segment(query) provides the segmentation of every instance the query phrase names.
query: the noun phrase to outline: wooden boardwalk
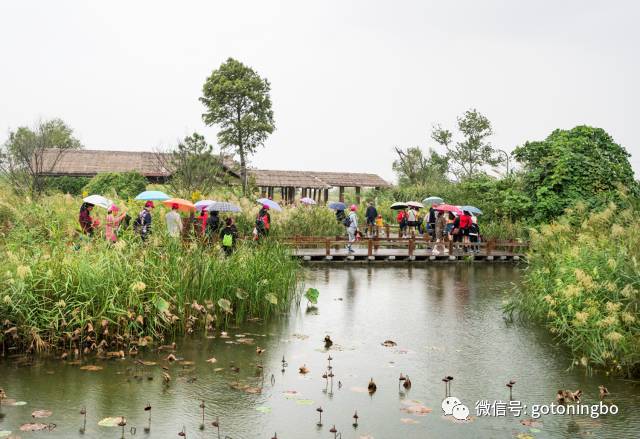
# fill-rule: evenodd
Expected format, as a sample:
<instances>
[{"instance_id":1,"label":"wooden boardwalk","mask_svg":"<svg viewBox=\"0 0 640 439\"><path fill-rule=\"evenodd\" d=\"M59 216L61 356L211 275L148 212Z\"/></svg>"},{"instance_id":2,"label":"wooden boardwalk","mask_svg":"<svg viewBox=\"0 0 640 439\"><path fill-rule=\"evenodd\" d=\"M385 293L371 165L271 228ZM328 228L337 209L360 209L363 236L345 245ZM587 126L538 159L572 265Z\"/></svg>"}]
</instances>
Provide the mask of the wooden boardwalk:
<instances>
[{"instance_id":1,"label":"wooden boardwalk","mask_svg":"<svg viewBox=\"0 0 640 439\"><path fill-rule=\"evenodd\" d=\"M339 237L295 237L284 242L291 246L293 255L304 261L330 262L335 261L345 262L410 261L443 262L466 261L471 260L493 262L518 261L524 259L528 243L524 242L491 240L486 242L465 244L448 242L438 244L421 238L365 238L354 243L352 247L355 252L349 252L346 247L347 242L345 238Z\"/></svg>"}]
</instances>

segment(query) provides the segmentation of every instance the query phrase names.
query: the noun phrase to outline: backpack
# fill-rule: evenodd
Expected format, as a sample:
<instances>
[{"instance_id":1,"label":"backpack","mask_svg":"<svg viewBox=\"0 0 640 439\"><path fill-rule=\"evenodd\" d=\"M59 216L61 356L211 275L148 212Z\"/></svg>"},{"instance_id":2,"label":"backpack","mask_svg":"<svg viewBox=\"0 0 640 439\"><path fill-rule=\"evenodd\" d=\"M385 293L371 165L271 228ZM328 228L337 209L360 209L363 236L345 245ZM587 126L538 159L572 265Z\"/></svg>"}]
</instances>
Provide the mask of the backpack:
<instances>
[{"instance_id":1,"label":"backpack","mask_svg":"<svg viewBox=\"0 0 640 439\"><path fill-rule=\"evenodd\" d=\"M351 218L348 216L342 220L342 224L346 227L349 227L351 224Z\"/></svg>"},{"instance_id":2,"label":"backpack","mask_svg":"<svg viewBox=\"0 0 640 439\"><path fill-rule=\"evenodd\" d=\"M223 247L231 247L233 244L233 236L231 233L227 233L223 235L222 244Z\"/></svg>"}]
</instances>

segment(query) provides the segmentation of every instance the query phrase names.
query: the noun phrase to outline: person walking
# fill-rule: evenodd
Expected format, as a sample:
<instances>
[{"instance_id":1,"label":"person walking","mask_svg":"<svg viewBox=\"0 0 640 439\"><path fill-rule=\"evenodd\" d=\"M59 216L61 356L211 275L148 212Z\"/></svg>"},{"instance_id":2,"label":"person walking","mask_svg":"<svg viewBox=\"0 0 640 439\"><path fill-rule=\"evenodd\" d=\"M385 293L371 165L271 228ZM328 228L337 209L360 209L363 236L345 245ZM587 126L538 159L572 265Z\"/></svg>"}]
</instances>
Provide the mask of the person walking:
<instances>
[{"instance_id":1,"label":"person walking","mask_svg":"<svg viewBox=\"0 0 640 439\"><path fill-rule=\"evenodd\" d=\"M353 253L356 251L352 249L352 245L356 240L356 236L358 229L358 219L356 211L358 207L354 204L350 206L350 212L348 216L343 223L346 227L347 232L349 241L347 247L349 253Z\"/></svg>"},{"instance_id":2,"label":"person walking","mask_svg":"<svg viewBox=\"0 0 640 439\"><path fill-rule=\"evenodd\" d=\"M376 229L376 218L378 214L377 210L373 204L373 202L368 202L368 205L365 214L367 229L367 236L374 236L374 230L376 236L378 233Z\"/></svg>"},{"instance_id":3,"label":"person walking","mask_svg":"<svg viewBox=\"0 0 640 439\"><path fill-rule=\"evenodd\" d=\"M336 210L336 218L337 222L342 223L346 217L346 215L343 209L340 209Z\"/></svg>"},{"instance_id":4,"label":"person walking","mask_svg":"<svg viewBox=\"0 0 640 439\"><path fill-rule=\"evenodd\" d=\"M217 237L221 228L221 221L219 217L219 211L210 211L209 216L206 223L206 233L207 239L211 242L213 242L214 238Z\"/></svg>"},{"instance_id":5,"label":"person walking","mask_svg":"<svg viewBox=\"0 0 640 439\"><path fill-rule=\"evenodd\" d=\"M117 242L117 236L120 228L120 224L122 220L127 216L126 211L119 215L118 216L119 209L114 203L108 209L106 218L105 223L105 236L107 240L113 243Z\"/></svg>"},{"instance_id":6,"label":"person walking","mask_svg":"<svg viewBox=\"0 0 640 439\"><path fill-rule=\"evenodd\" d=\"M408 228L409 235L415 234L415 231L417 223L417 212L415 208L411 206L408 210L407 216Z\"/></svg>"},{"instance_id":7,"label":"person walking","mask_svg":"<svg viewBox=\"0 0 640 439\"><path fill-rule=\"evenodd\" d=\"M134 228L140 235L143 242L147 240L148 236L151 232L152 217L151 213L151 209L155 208L153 201L147 201L144 206L144 207L140 212L137 219L134 223Z\"/></svg>"},{"instance_id":8,"label":"person walking","mask_svg":"<svg viewBox=\"0 0 640 439\"><path fill-rule=\"evenodd\" d=\"M469 243L469 233L472 222L471 215L466 209L460 216L460 222L459 226L461 238L463 244L463 251L466 252L469 250L468 245L464 245Z\"/></svg>"},{"instance_id":9,"label":"person walking","mask_svg":"<svg viewBox=\"0 0 640 439\"><path fill-rule=\"evenodd\" d=\"M85 202L80 206L79 219L79 223L83 234L92 237L94 233L94 228L98 226L100 222L96 219L95 221L91 216L91 212L95 206L90 203Z\"/></svg>"},{"instance_id":10,"label":"person walking","mask_svg":"<svg viewBox=\"0 0 640 439\"><path fill-rule=\"evenodd\" d=\"M173 238L180 238L182 234L183 228L183 224L181 216L178 212L179 206L177 203L173 203L171 209L172 210L165 215L165 220L167 228L168 235Z\"/></svg>"},{"instance_id":11,"label":"person walking","mask_svg":"<svg viewBox=\"0 0 640 439\"><path fill-rule=\"evenodd\" d=\"M430 235L431 239L436 240L435 227L437 219L437 216L436 205L432 205L429 210L429 212L428 216L426 220L427 226L427 230Z\"/></svg>"},{"instance_id":12,"label":"person walking","mask_svg":"<svg viewBox=\"0 0 640 439\"><path fill-rule=\"evenodd\" d=\"M230 256L233 252L235 248L238 237L238 233L237 228L234 223L233 218L230 217L225 220L225 226L220 232L220 238L223 250L227 256Z\"/></svg>"},{"instance_id":13,"label":"person walking","mask_svg":"<svg viewBox=\"0 0 640 439\"><path fill-rule=\"evenodd\" d=\"M260 210L256 218L255 231L256 231L254 240L255 239L257 240L264 236L265 237L269 235L271 220L270 222L269 206L265 204Z\"/></svg>"},{"instance_id":14,"label":"person walking","mask_svg":"<svg viewBox=\"0 0 640 439\"><path fill-rule=\"evenodd\" d=\"M446 249L443 243L444 238L446 234L445 232L447 221L443 212L438 212L437 214L434 231L434 235L436 243L434 250L437 251L439 247L443 253L447 250Z\"/></svg>"},{"instance_id":15,"label":"person walking","mask_svg":"<svg viewBox=\"0 0 640 439\"><path fill-rule=\"evenodd\" d=\"M407 213L405 209L400 209L397 215L397 221L399 226L400 234L402 238L406 237L407 219Z\"/></svg>"}]
</instances>

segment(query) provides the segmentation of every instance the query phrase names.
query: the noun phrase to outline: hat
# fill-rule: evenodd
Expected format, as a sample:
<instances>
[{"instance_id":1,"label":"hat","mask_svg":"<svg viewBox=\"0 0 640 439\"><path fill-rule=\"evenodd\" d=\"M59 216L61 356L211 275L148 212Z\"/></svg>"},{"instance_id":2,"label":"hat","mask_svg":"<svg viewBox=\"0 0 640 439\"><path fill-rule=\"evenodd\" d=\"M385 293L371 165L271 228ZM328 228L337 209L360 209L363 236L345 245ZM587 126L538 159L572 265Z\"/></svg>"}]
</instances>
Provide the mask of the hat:
<instances>
[{"instance_id":1,"label":"hat","mask_svg":"<svg viewBox=\"0 0 640 439\"><path fill-rule=\"evenodd\" d=\"M351 212L352 211L356 211L357 210L357 206L354 204L353 203L350 207Z\"/></svg>"},{"instance_id":2,"label":"hat","mask_svg":"<svg viewBox=\"0 0 640 439\"><path fill-rule=\"evenodd\" d=\"M173 208L171 209L178 209L179 207L178 203L173 203L171 207Z\"/></svg>"},{"instance_id":3,"label":"hat","mask_svg":"<svg viewBox=\"0 0 640 439\"><path fill-rule=\"evenodd\" d=\"M268 210L269 208L270 207L266 204L264 204L263 206L263 210L264 209Z\"/></svg>"},{"instance_id":4,"label":"hat","mask_svg":"<svg viewBox=\"0 0 640 439\"><path fill-rule=\"evenodd\" d=\"M108 210L109 211L114 212L118 212L119 210L119 209L115 204L111 204Z\"/></svg>"},{"instance_id":5,"label":"hat","mask_svg":"<svg viewBox=\"0 0 640 439\"><path fill-rule=\"evenodd\" d=\"M154 208L155 206L153 202L154 201L148 201L145 203L145 207L147 207Z\"/></svg>"}]
</instances>

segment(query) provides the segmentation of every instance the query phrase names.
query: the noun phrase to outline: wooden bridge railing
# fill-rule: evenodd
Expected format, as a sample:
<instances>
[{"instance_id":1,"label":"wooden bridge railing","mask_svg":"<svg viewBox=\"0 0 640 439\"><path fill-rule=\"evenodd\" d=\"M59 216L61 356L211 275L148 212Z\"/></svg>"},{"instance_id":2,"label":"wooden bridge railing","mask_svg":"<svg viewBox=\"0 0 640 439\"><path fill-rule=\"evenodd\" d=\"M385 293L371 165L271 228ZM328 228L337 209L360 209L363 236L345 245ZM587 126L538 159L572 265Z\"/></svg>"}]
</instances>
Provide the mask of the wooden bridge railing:
<instances>
[{"instance_id":1,"label":"wooden bridge railing","mask_svg":"<svg viewBox=\"0 0 640 439\"><path fill-rule=\"evenodd\" d=\"M380 248L395 249L401 250L406 248L407 256L414 256L417 250L430 250L432 254L462 255L466 251L477 251L480 255L489 256L495 254L502 255L506 254L513 255L522 255L530 243L513 240L491 240L480 242L461 243L450 241L437 243L428 239L411 237L407 238L379 237L374 236L370 238L363 238L352 244L356 248L366 247L368 256L373 256ZM294 237L280 241L297 249L324 249L325 256L332 256L332 250L337 251L340 247L344 247L348 242L347 238L343 236L327 237L299 236ZM438 252L433 252L434 248Z\"/></svg>"}]
</instances>

